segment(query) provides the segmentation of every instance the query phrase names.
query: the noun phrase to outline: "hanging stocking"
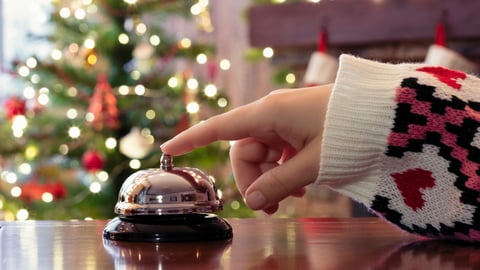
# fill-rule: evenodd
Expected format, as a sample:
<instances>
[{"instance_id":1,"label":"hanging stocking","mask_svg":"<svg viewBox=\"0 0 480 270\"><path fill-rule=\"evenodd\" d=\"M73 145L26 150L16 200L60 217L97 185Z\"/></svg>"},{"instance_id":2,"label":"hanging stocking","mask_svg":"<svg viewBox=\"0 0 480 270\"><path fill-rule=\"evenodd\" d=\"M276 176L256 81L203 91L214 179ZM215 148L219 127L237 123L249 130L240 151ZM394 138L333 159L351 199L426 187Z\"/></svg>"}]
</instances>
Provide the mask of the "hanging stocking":
<instances>
[{"instance_id":1,"label":"hanging stocking","mask_svg":"<svg viewBox=\"0 0 480 270\"><path fill-rule=\"evenodd\" d=\"M478 67L471 61L455 51L450 49L446 47L446 42L445 25L441 22L439 22L436 27L435 43L430 46L427 52L425 59L425 63L429 65L436 66L442 66L446 68L452 69L469 73L475 73L478 71Z\"/></svg>"},{"instance_id":2,"label":"hanging stocking","mask_svg":"<svg viewBox=\"0 0 480 270\"><path fill-rule=\"evenodd\" d=\"M438 24L437 22L435 37L435 43L437 46L446 47L446 39L445 30L445 26L443 23L439 22Z\"/></svg>"},{"instance_id":3,"label":"hanging stocking","mask_svg":"<svg viewBox=\"0 0 480 270\"><path fill-rule=\"evenodd\" d=\"M317 50L311 55L309 62L306 69L304 80L304 84L308 86L318 85L330 83L334 82L336 75L338 67L338 62L337 58L327 54L327 35L326 30L322 29L319 34L319 38L317 46Z\"/></svg>"},{"instance_id":4,"label":"hanging stocking","mask_svg":"<svg viewBox=\"0 0 480 270\"><path fill-rule=\"evenodd\" d=\"M90 105L87 111L93 114L93 119L91 123L96 130L101 130L106 127L113 130L119 128L118 111L116 98L110 85L105 74L98 75L97 83L94 89L94 93L90 101Z\"/></svg>"}]
</instances>

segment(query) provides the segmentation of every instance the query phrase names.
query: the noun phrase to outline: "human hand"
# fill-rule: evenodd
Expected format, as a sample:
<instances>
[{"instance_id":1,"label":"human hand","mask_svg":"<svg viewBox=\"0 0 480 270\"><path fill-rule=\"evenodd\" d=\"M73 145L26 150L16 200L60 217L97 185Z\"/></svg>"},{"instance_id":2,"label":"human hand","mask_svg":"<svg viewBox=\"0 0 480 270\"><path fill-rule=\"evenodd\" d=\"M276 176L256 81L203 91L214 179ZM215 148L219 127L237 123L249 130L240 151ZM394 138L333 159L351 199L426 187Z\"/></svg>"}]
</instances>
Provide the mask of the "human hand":
<instances>
[{"instance_id":1,"label":"human hand","mask_svg":"<svg viewBox=\"0 0 480 270\"><path fill-rule=\"evenodd\" d=\"M230 153L232 169L239 191L245 199L247 206L254 210L262 210L269 214L276 212L278 208L278 203L289 195L302 196L305 192L305 186L314 182L318 174L323 126L332 85L324 85L315 87L274 91L270 94L254 102L213 117L186 130L163 144L161 148L163 152L172 155L182 155L194 149L211 143L218 140L237 140L231 148Z\"/></svg>"}]
</instances>

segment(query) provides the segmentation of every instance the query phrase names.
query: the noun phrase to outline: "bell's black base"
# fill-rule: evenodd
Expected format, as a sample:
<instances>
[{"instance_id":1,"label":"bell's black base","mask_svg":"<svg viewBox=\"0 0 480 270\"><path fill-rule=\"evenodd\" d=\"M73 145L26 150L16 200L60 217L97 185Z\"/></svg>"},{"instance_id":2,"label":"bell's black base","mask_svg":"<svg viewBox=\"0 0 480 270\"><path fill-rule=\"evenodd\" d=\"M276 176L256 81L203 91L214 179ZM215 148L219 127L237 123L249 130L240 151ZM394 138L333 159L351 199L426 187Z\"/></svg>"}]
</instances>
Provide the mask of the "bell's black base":
<instances>
[{"instance_id":1,"label":"bell's black base","mask_svg":"<svg viewBox=\"0 0 480 270\"><path fill-rule=\"evenodd\" d=\"M147 215L127 216L120 216L113 219L105 226L103 233L105 239L118 241L141 242L165 242L198 241L230 239L233 235L231 226L224 219L213 214L179 214L177 215Z\"/></svg>"}]
</instances>

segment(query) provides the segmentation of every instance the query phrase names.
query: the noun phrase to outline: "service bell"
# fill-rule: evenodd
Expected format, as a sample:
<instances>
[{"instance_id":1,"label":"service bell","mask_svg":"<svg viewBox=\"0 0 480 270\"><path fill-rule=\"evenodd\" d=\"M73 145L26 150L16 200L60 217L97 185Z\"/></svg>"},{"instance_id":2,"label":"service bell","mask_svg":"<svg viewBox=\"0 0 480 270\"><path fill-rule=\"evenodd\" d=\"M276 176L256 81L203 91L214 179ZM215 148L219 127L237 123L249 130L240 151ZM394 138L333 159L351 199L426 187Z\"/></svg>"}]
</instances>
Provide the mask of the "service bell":
<instances>
[{"instance_id":1,"label":"service bell","mask_svg":"<svg viewBox=\"0 0 480 270\"><path fill-rule=\"evenodd\" d=\"M187 167L174 167L172 155L163 154L160 161L160 168L141 170L130 175L123 184L120 190L114 212L119 215L107 224L103 233L104 238L111 240L128 241L153 242L188 241L227 239L232 238L232 228L225 220L212 213L222 209L222 204L219 198L217 189L212 178L199 169Z\"/></svg>"}]
</instances>

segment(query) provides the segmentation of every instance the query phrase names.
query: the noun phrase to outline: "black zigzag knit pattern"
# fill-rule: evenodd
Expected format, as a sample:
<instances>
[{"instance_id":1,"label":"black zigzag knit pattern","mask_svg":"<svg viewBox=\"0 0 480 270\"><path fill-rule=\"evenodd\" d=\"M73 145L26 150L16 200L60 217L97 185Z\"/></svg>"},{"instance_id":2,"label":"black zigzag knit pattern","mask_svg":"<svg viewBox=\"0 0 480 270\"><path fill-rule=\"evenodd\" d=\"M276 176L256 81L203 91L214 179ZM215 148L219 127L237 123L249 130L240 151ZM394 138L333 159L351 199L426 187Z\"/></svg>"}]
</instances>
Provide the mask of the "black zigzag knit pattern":
<instances>
[{"instance_id":1,"label":"black zigzag knit pattern","mask_svg":"<svg viewBox=\"0 0 480 270\"><path fill-rule=\"evenodd\" d=\"M480 150L472 145L475 135L480 129L480 122L473 118L463 116L457 124L445 122L444 130L449 133L449 136L454 135L456 140L454 145L449 145L441 138L446 135L434 130L427 130L422 138L408 135L410 126L415 125L424 126L428 125L428 115L424 115L414 112L412 102L398 102L395 112L394 124L391 133L407 134L410 138L406 145L399 146L389 145L385 154L387 156L402 159L407 152L420 153L425 145L433 145L440 149L439 155L449 163L448 171L457 177L454 184L461 193L461 203L475 206L473 222L469 224L453 221L453 227L442 224L437 228L428 223L422 224L421 227L414 224L411 228L401 223L402 217L401 213L390 208L390 198L380 195L376 195L371 205L372 209L382 215L388 220L403 229L410 232L428 236L450 237L457 233L468 235L471 229L480 230L480 204L479 200L480 195L477 190L467 187L466 183L471 177L462 172L463 161L454 157L452 153L457 147L468 153L466 161L477 166L476 175L477 181L480 174ZM480 103L464 101L454 96L449 100L437 98L434 94L437 89L433 86L418 83L418 79L413 77L402 80L401 87L415 91L415 100L430 104L429 113L433 115L443 115L450 109L466 111L466 109L480 113ZM401 90L398 95L402 94Z\"/></svg>"}]
</instances>

